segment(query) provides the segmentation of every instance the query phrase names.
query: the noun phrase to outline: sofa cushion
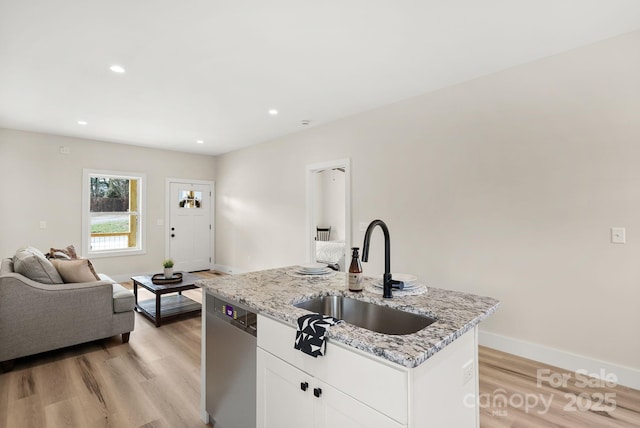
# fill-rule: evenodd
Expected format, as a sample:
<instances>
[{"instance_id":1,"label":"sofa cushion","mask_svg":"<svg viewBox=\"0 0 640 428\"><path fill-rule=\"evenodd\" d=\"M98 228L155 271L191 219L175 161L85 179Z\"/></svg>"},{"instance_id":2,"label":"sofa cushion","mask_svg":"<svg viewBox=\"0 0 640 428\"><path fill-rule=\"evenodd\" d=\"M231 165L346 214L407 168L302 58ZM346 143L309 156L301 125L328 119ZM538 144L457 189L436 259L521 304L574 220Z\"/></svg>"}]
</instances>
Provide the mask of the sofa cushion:
<instances>
[{"instance_id":1,"label":"sofa cushion","mask_svg":"<svg viewBox=\"0 0 640 428\"><path fill-rule=\"evenodd\" d=\"M114 313L118 313L130 311L134 310L134 296L131 290L129 290L117 283L112 283L113 291L113 301Z\"/></svg>"},{"instance_id":2,"label":"sofa cushion","mask_svg":"<svg viewBox=\"0 0 640 428\"><path fill-rule=\"evenodd\" d=\"M47 259L41 251L32 247L19 249L14 256L13 260L14 264L14 271L34 281L47 284L60 284L64 282L58 272L51 262Z\"/></svg>"},{"instance_id":3,"label":"sofa cushion","mask_svg":"<svg viewBox=\"0 0 640 428\"><path fill-rule=\"evenodd\" d=\"M50 261L57 270L60 276L65 283L75 283L99 281L100 277L96 273L89 259L76 259L72 260L58 259L50 259Z\"/></svg>"},{"instance_id":4,"label":"sofa cushion","mask_svg":"<svg viewBox=\"0 0 640 428\"><path fill-rule=\"evenodd\" d=\"M107 275L103 273L98 273L98 277L103 281L107 281L111 283L115 283L115 281Z\"/></svg>"}]
</instances>

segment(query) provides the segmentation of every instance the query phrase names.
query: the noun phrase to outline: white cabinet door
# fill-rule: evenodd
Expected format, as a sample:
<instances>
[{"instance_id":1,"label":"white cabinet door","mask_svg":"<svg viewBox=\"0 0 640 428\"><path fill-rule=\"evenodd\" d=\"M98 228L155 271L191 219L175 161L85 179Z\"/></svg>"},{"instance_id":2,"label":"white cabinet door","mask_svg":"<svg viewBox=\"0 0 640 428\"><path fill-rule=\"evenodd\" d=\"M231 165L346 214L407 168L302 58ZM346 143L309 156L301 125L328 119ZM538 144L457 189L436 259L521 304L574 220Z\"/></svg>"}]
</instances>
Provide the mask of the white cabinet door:
<instances>
[{"instance_id":1,"label":"white cabinet door","mask_svg":"<svg viewBox=\"0 0 640 428\"><path fill-rule=\"evenodd\" d=\"M321 393L319 399L314 401L315 423L315 428L333 428L337 427L344 428L401 428L404 426L384 415L327 384L316 379L313 386L320 389Z\"/></svg>"},{"instance_id":2,"label":"white cabinet door","mask_svg":"<svg viewBox=\"0 0 640 428\"><path fill-rule=\"evenodd\" d=\"M408 424L408 395L409 387L407 370L400 366L369 357L365 354L348 348L340 343L328 341L325 355L316 359L294 349L292 345L296 335L296 329L279 321L260 315L258 321L260 333L257 338L258 346L273 355L301 370L318 380L327 384L360 402L402 424Z\"/></svg>"},{"instance_id":3,"label":"white cabinet door","mask_svg":"<svg viewBox=\"0 0 640 428\"><path fill-rule=\"evenodd\" d=\"M314 415L313 408L314 402L312 377L300 370L259 348L257 348L257 428L312 428L314 423Z\"/></svg>"},{"instance_id":4,"label":"white cabinet door","mask_svg":"<svg viewBox=\"0 0 640 428\"><path fill-rule=\"evenodd\" d=\"M402 428L402 425L331 386L315 378L258 347L257 352L257 428Z\"/></svg>"}]
</instances>

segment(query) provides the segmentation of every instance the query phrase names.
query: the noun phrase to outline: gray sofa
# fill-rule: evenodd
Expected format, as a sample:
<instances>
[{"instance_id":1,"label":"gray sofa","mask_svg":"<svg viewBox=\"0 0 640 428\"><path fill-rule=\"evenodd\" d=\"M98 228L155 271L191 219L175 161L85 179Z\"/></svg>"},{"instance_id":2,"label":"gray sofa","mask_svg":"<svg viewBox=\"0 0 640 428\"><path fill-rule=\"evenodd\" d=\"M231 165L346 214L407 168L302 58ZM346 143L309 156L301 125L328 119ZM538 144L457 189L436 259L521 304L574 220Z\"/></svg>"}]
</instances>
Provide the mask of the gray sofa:
<instances>
[{"instance_id":1,"label":"gray sofa","mask_svg":"<svg viewBox=\"0 0 640 428\"><path fill-rule=\"evenodd\" d=\"M0 361L6 369L10 367L12 360L21 357L121 334L123 343L128 342L130 333L134 328L134 294L104 275L99 273L100 281L76 283L48 284L33 281L14 271L13 259L3 259L0 268Z\"/></svg>"}]
</instances>

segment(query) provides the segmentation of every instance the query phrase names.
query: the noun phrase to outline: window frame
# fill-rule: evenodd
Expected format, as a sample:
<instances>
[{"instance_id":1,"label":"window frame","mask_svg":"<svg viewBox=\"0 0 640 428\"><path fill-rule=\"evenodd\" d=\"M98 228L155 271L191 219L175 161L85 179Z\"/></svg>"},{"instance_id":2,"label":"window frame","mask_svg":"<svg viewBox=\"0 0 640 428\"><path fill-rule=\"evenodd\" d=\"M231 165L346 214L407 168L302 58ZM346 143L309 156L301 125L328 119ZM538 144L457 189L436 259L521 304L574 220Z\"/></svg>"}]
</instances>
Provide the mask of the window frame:
<instances>
[{"instance_id":1,"label":"window frame","mask_svg":"<svg viewBox=\"0 0 640 428\"><path fill-rule=\"evenodd\" d=\"M82 196L82 255L93 258L112 257L146 254L146 174L139 172L132 172L124 171L92 169L84 168L83 173ZM91 218L90 205L91 195L90 178L95 176L124 179L130 180L134 179L138 181L137 198L137 233L138 237L137 241L138 245L134 248L130 248L110 250L91 250Z\"/></svg>"}]
</instances>

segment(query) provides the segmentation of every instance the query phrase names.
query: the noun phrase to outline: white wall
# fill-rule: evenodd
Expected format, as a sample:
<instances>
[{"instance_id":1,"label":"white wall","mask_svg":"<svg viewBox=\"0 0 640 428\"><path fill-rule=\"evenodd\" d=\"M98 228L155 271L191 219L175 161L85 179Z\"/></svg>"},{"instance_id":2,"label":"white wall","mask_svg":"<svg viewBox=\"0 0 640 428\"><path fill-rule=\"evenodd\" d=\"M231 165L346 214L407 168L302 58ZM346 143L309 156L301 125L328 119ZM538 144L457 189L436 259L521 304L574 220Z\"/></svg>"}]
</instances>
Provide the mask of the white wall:
<instances>
[{"instance_id":1,"label":"white wall","mask_svg":"<svg viewBox=\"0 0 640 428\"><path fill-rule=\"evenodd\" d=\"M89 168L122 171L145 172L147 179L147 219L145 230L147 237L147 254L136 256L91 259L97 270L115 276L149 272L160 272L165 243L164 226L157 226L157 220L165 220L165 177L212 180L214 176L214 158L210 157L118 144L113 144L59 136L0 129L0 235L0 257L12 257L18 247L29 245L35 246L45 252L52 247L63 247L72 243L79 251L81 247L82 185L82 168ZM68 156L59 153L59 146L69 147L71 152ZM39 221L47 221L47 229L39 229Z\"/></svg>"},{"instance_id":2,"label":"white wall","mask_svg":"<svg viewBox=\"0 0 640 428\"><path fill-rule=\"evenodd\" d=\"M217 262L243 271L298 263L305 259L305 164L352 157L352 226L354 246L363 241L358 222L385 219L391 231L392 271L415 273L428 285L493 296L503 301L500 310L483 324L483 330L638 369L640 361L640 163L640 31L609 40L275 140L217 158ZM367 275L383 270L381 233L376 232L370 262L363 264ZM609 227L627 227L627 245L610 244Z\"/></svg>"}]
</instances>

